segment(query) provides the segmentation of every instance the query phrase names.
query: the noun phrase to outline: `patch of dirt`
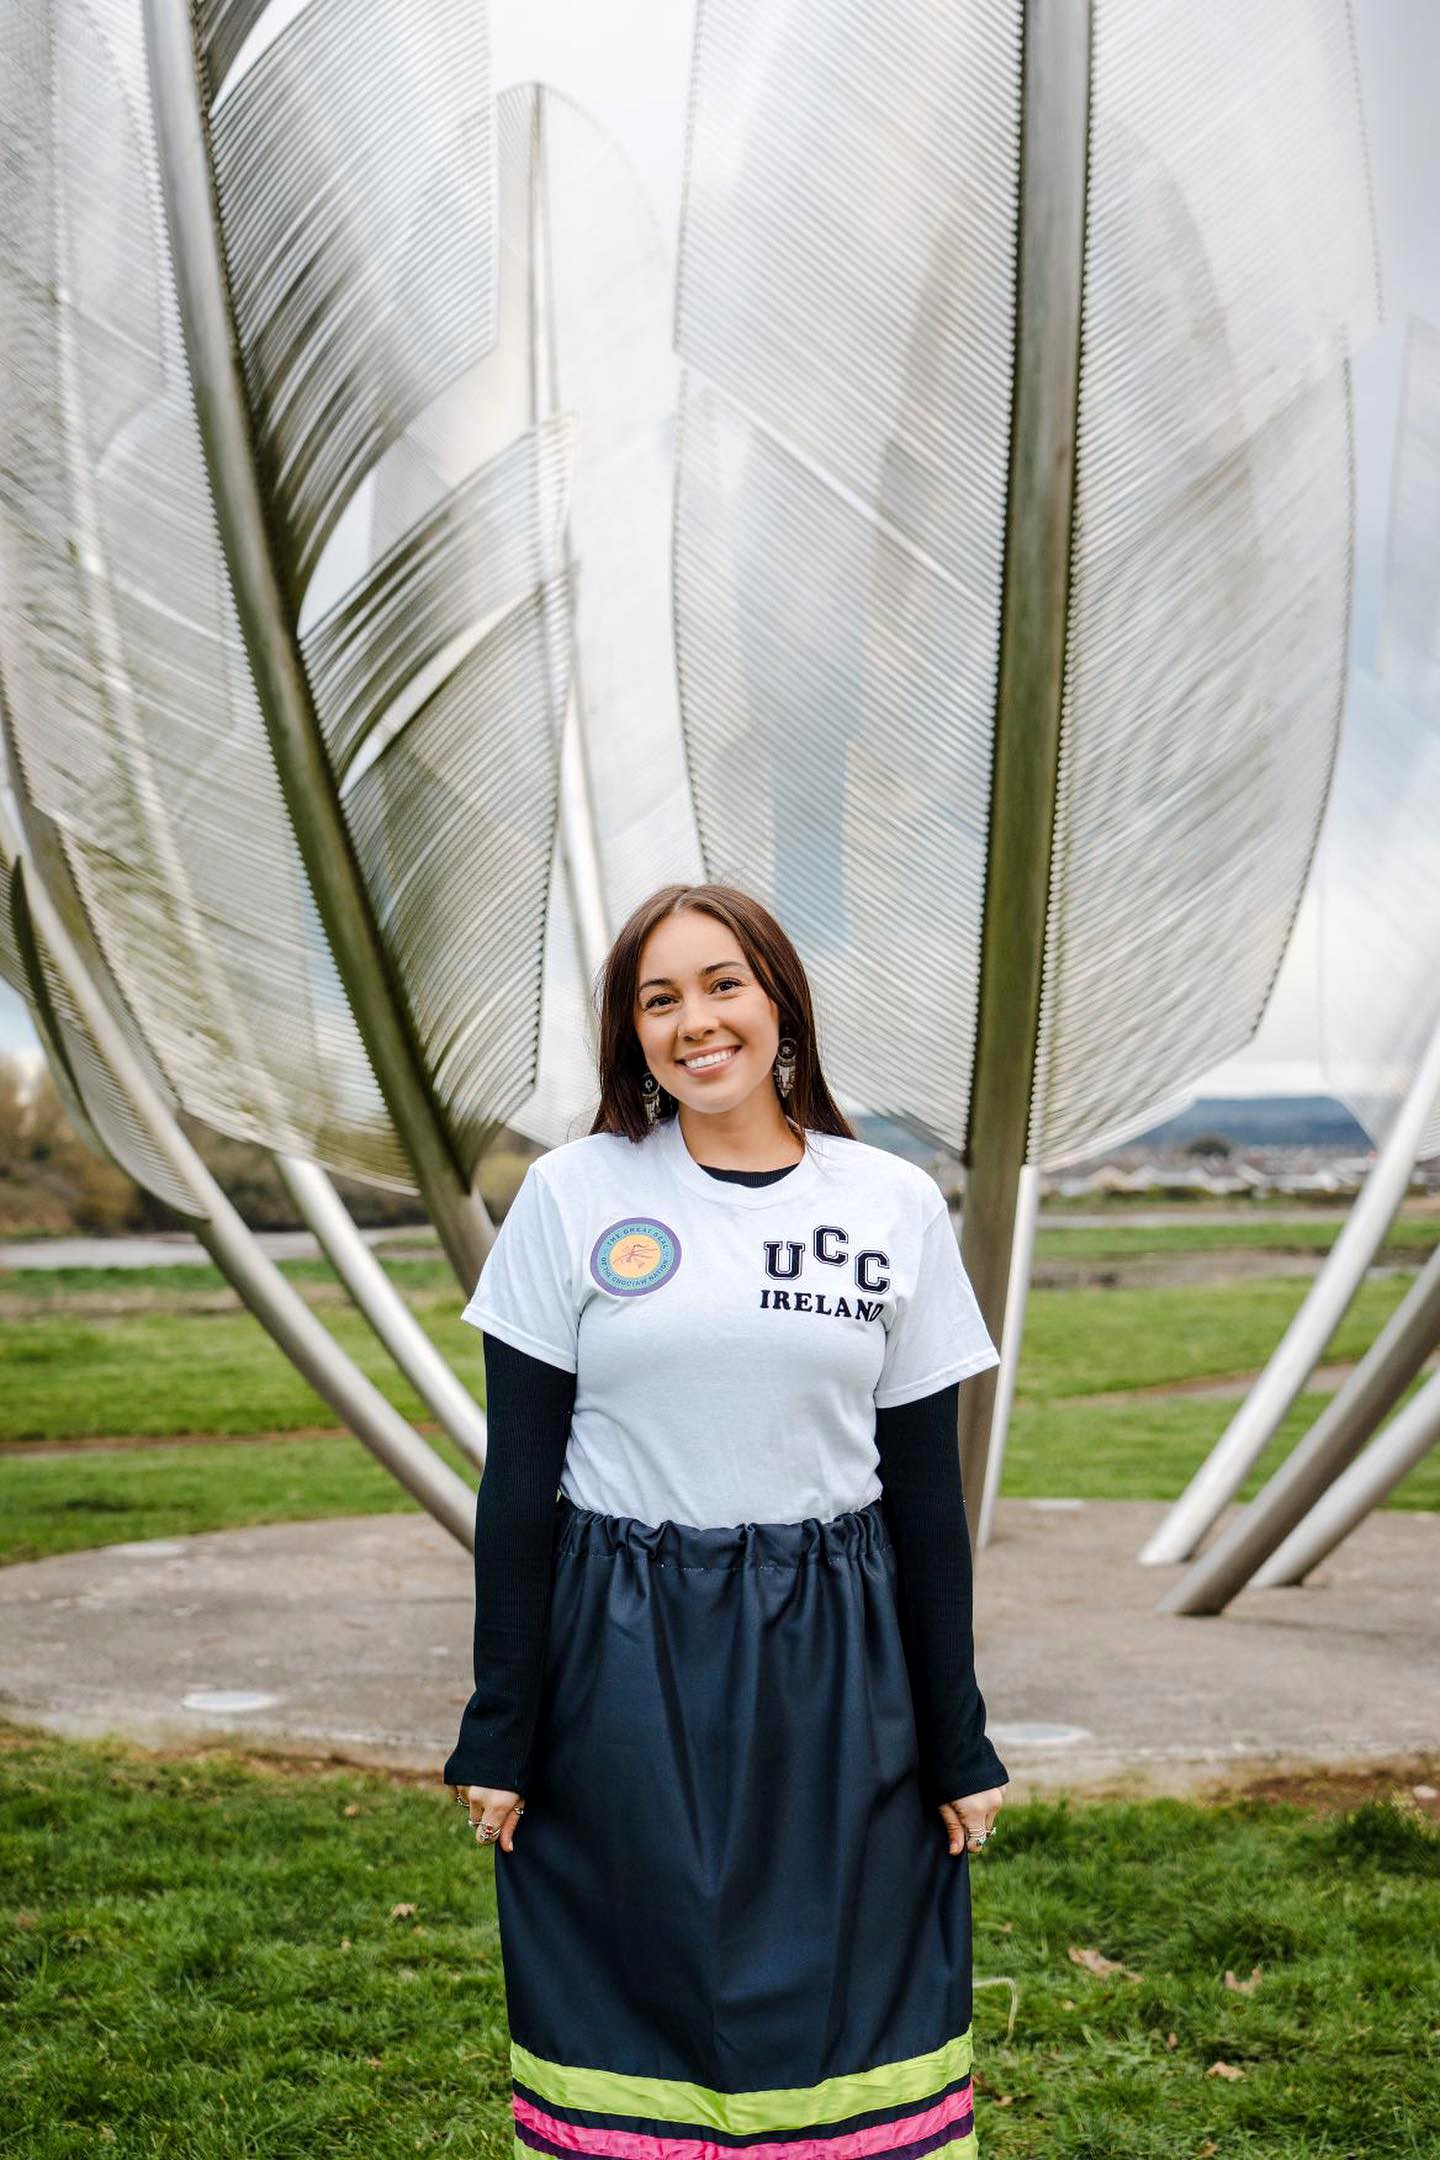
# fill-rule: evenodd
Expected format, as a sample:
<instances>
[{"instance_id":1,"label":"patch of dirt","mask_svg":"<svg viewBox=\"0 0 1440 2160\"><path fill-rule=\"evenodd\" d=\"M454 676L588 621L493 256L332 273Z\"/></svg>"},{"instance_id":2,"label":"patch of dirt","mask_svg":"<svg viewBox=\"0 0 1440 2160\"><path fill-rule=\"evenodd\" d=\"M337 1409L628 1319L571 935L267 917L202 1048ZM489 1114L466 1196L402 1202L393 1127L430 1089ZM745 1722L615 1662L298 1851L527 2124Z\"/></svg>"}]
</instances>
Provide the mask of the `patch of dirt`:
<instances>
[{"instance_id":1,"label":"patch of dirt","mask_svg":"<svg viewBox=\"0 0 1440 2160\"><path fill-rule=\"evenodd\" d=\"M1364 1803L1389 1799L1414 1808L1433 1821L1440 1822L1440 1755L1371 1765L1267 1775L1197 1794L1203 1804L1225 1804L1243 1800L1296 1805L1324 1815L1351 1810Z\"/></svg>"},{"instance_id":2,"label":"patch of dirt","mask_svg":"<svg viewBox=\"0 0 1440 2160\"><path fill-rule=\"evenodd\" d=\"M1140 1254L1132 1257L1070 1260L1050 1257L1036 1262L1032 1271L1032 1286L1043 1289L1210 1287L1244 1279L1283 1278L1314 1279L1327 1255L1300 1250L1288 1251L1267 1248L1224 1248L1209 1252ZM1380 1258L1368 1272L1376 1277L1415 1272L1424 1264L1425 1255L1399 1253Z\"/></svg>"},{"instance_id":3,"label":"patch of dirt","mask_svg":"<svg viewBox=\"0 0 1440 2160\"><path fill-rule=\"evenodd\" d=\"M1185 1796L1198 1806L1215 1807L1247 1802L1294 1805L1321 1816L1348 1812L1364 1803L1391 1800L1440 1824L1440 1754L1340 1767L1242 1776L1221 1785L1204 1787ZM282 1780L329 1778L337 1781L363 1775L396 1786L446 1791L433 1770L353 1761L340 1753L286 1753L217 1742L149 1747L109 1739L104 1748L134 1762L194 1763L221 1757L260 1777ZM44 1744L54 1737L43 1729L25 1727L0 1719L0 1753L10 1753ZM1120 1796L1109 1792L1092 1804Z\"/></svg>"},{"instance_id":4,"label":"patch of dirt","mask_svg":"<svg viewBox=\"0 0 1440 2160\"><path fill-rule=\"evenodd\" d=\"M1130 1405L1138 1400L1186 1398L1193 1399L1240 1399L1248 1394L1260 1375L1253 1370L1223 1375L1204 1375L1182 1380L1056 1399L1056 1406ZM1338 1391L1355 1370L1357 1361L1332 1361L1316 1366L1306 1380L1306 1392L1322 1393ZM1433 1353L1419 1369L1426 1374L1440 1369L1440 1353Z\"/></svg>"}]
</instances>

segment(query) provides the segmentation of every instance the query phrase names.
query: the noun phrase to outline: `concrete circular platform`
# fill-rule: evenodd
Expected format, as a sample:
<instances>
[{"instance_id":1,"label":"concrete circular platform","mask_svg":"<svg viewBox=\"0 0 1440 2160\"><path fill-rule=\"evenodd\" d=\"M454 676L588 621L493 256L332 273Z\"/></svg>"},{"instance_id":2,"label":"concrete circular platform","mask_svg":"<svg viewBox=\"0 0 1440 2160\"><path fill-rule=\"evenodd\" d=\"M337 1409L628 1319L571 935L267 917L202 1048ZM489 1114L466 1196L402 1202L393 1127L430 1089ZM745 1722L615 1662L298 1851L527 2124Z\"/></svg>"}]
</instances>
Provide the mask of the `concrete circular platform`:
<instances>
[{"instance_id":1,"label":"concrete circular platform","mask_svg":"<svg viewBox=\"0 0 1440 2160\"><path fill-rule=\"evenodd\" d=\"M1193 1790L1271 1771L1440 1761L1440 1516L1389 1512L1373 1516L1304 1588L1246 1592L1218 1619L1161 1617L1153 1606L1181 1569L1140 1569L1133 1558L1165 1511L1159 1503L1003 1501L994 1542L982 1557L977 1600L977 1664L993 1731L1018 1798L1035 1791ZM427 1517L411 1513L286 1524L105 1548L0 1570L0 1717L78 1737L113 1733L156 1748L229 1738L259 1748L440 1773L468 1695L473 1572L469 1555Z\"/></svg>"}]
</instances>

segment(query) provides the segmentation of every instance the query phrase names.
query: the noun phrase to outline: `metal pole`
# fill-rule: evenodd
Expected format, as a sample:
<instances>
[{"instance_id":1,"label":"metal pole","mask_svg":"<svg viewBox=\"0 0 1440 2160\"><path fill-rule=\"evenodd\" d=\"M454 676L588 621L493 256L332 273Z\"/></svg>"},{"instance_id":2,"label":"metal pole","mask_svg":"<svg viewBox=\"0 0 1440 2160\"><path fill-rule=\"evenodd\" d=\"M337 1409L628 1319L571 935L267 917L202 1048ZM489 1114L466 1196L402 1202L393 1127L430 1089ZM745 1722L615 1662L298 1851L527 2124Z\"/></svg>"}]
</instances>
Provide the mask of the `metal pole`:
<instances>
[{"instance_id":1,"label":"metal pole","mask_svg":"<svg viewBox=\"0 0 1440 2160\"><path fill-rule=\"evenodd\" d=\"M554 680L568 670L559 761L561 859L567 877L586 988L585 1022L592 1035L596 1020L592 996L610 944L602 862L596 834L584 715L583 677L573 615L572 559L568 520L562 530L556 573L565 572L565 589L572 597L557 625L554 605L546 603L546 638ZM544 85L533 87L528 201L531 425L537 429L561 410L551 257ZM543 590L550 590L551 564L543 564ZM569 640L562 653L559 649L562 629ZM583 426L578 453L584 455Z\"/></svg>"},{"instance_id":2,"label":"metal pole","mask_svg":"<svg viewBox=\"0 0 1440 2160\"><path fill-rule=\"evenodd\" d=\"M480 1471L485 1467L487 1428L485 1415L441 1356L362 1237L329 1177L315 1163L278 1152L274 1158L285 1186L357 1306L402 1373L460 1449Z\"/></svg>"},{"instance_id":3,"label":"metal pole","mask_svg":"<svg viewBox=\"0 0 1440 2160\"><path fill-rule=\"evenodd\" d=\"M1158 1611L1180 1614L1218 1614L1300 1522L1381 1425L1440 1337L1440 1252L1438 1248L1355 1372L1264 1488L1158 1604Z\"/></svg>"},{"instance_id":4,"label":"metal pole","mask_svg":"<svg viewBox=\"0 0 1440 2160\"><path fill-rule=\"evenodd\" d=\"M1406 1192L1420 1140L1440 1091L1440 1027L1437 1023L1404 1102L1340 1233L1298 1313L1231 1423L1139 1556L1141 1565L1165 1565L1188 1559L1236 1492L1293 1404L1358 1290Z\"/></svg>"},{"instance_id":5,"label":"metal pole","mask_svg":"<svg viewBox=\"0 0 1440 2160\"><path fill-rule=\"evenodd\" d=\"M1339 1545L1440 1440L1440 1377L1438 1373L1397 1415L1390 1425L1322 1496L1302 1522L1253 1578L1255 1587L1275 1587L1297 1583Z\"/></svg>"},{"instance_id":6,"label":"metal pole","mask_svg":"<svg viewBox=\"0 0 1440 2160\"><path fill-rule=\"evenodd\" d=\"M1031 0L1024 10L1018 292L1005 563L975 1064L966 1152L967 1188L962 1233L964 1260L991 1335L1002 1340L1020 1177L1026 1161L1037 1045L1058 770L1068 613L1080 360L1092 23L1092 0ZM957 1425L965 1490L983 1495L997 1390L997 1367L962 1387Z\"/></svg>"},{"instance_id":7,"label":"metal pole","mask_svg":"<svg viewBox=\"0 0 1440 2160\"><path fill-rule=\"evenodd\" d=\"M991 1541L994 1511L1001 1485L1006 1442L1019 1365L1032 1264L1040 1187L1039 1167L1027 1164L1021 1171L1017 1200L1017 1212L1006 1301L1000 1366L997 1371L996 1397L984 1491L981 1502L978 1547L982 1549Z\"/></svg>"}]
</instances>

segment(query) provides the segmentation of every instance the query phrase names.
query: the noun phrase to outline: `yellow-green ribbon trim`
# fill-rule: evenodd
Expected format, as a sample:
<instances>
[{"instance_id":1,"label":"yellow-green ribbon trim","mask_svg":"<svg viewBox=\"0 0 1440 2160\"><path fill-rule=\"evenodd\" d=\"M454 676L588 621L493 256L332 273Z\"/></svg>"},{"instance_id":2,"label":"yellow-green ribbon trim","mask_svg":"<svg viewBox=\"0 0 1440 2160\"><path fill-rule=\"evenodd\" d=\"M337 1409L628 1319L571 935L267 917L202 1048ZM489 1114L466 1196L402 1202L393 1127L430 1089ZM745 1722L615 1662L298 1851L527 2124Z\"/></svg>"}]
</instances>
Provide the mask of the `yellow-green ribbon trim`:
<instances>
[{"instance_id":1,"label":"yellow-green ribbon trim","mask_svg":"<svg viewBox=\"0 0 1440 2160\"><path fill-rule=\"evenodd\" d=\"M707 2126L739 2135L803 2129L881 2108L926 2100L972 2068L972 2027L962 2033L929 2053L830 2078L812 2086L730 2093L691 2083L561 2064L538 2057L512 2040L510 2054L512 2076L544 2100L580 2110Z\"/></svg>"}]
</instances>

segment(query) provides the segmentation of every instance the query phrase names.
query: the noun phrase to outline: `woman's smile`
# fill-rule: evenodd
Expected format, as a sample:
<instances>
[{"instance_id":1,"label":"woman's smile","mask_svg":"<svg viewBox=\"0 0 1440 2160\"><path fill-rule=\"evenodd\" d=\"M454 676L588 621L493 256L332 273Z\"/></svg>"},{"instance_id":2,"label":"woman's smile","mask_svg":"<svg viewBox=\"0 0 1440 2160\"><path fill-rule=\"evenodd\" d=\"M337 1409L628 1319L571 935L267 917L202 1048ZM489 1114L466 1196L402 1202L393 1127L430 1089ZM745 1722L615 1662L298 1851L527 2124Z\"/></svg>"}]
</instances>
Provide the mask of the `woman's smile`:
<instances>
[{"instance_id":1,"label":"woman's smile","mask_svg":"<svg viewBox=\"0 0 1440 2160\"><path fill-rule=\"evenodd\" d=\"M715 1050L685 1054L675 1060L688 1074L697 1075L723 1070L739 1052L739 1046L731 1045Z\"/></svg>"}]
</instances>

